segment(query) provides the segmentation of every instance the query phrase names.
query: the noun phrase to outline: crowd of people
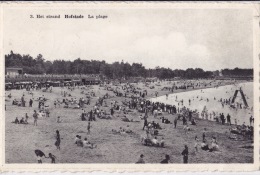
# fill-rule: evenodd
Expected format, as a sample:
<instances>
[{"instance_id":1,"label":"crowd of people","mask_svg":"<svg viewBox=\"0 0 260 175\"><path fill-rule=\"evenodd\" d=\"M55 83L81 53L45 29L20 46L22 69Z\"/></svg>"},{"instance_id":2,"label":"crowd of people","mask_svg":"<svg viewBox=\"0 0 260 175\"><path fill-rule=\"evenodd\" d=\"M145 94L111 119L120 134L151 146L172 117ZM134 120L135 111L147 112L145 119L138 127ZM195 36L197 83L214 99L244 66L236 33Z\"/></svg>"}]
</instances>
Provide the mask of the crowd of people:
<instances>
[{"instance_id":1,"label":"crowd of people","mask_svg":"<svg viewBox=\"0 0 260 175\"><path fill-rule=\"evenodd\" d=\"M146 97L155 96L159 96L158 90L153 90L151 95L148 89L143 89L136 85L128 83L122 84L104 84L99 85L99 89L105 90L107 92L98 96L91 88L91 86L75 87L61 87L60 98L57 98L50 102L50 99L45 98L43 95L35 100L30 92L28 95L23 94L20 102L13 98L12 105L17 105L22 107L26 107L26 102L25 98L30 98L28 105L33 111L33 125L37 126L39 117L50 117L50 111L49 106L53 102L54 109L62 107L67 108L71 108L81 110L79 114L79 120L87 122L86 127L87 134L91 135L92 122L96 122L100 119L107 119L111 120L119 117L122 122L127 122L127 127L120 126L118 130L113 128L111 133L123 135L137 132L129 129L129 123L143 123L140 129L145 133L141 138L141 142L144 146L148 146L164 148L169 146L169 140L165 140L164 131L163 129L165 125L171 125L173 129L183 132L179 126L184 129L184 134L190 134L199 124L201 119L214 119L223 125L231 125L230 133L235 134L250 135L252 139L253 131L253 126L254 120L252 115L250 118L250 126L240 126L231 122L232 115L228 114L225 117L224 113L217 113L215 112L209 113L206 107L200 112L193 110L183 105L183 99L177 99L178 105L169 104L153 101ZM162 88L162 91L171 91L168 93L173 93L179 89L183 90L210 87L218 87L222 85L221 82L210 81L206 83L203 81L180 81L179 83L173 82L172 86ZM204 128L201 142L197 136L195 138L194 152L198 152L200 147L201 150L212 152L221 150L220 146L217 141L217 135L208 136L212 140L206 140L206 128ZM91 143L87 137L83 137L77 134L74 143L80 147L93 149L98 145ZM183 157L183 163L188 163L189 150L192 146L186 144L180 153ZM27 113L20 121L17 116L13 123L18 124L29 124L29 117ZM56 140L54 144L59 151L61 148L61 142L60 131L56 129ZM41 158L47 156L40 150L35 150L38 159L38 163L42 163ZM224 105L231 105L230 99L219 99L220 103ZM73 97L73 91L80 88L80 98ZM160 163L170 163L170 156L166 153L165 159ZM145 163L143 153L136 163ZM51 162L55 163L56 157L50 153ZM136 112L141 115L133 119L132 112ZM57 123L63 123L61 116L57 116ZM38 102L38 108L33 107L34 100ZM12 98L11 92L7 97ZM159 82L154 86L160 86ZM166 99L170 96L166 93ZM122 100L117 100L120 96ZM189 99L189 104L192 102ZM235 137L230 135L230 138Z\"/></svg>"}]
</instances>

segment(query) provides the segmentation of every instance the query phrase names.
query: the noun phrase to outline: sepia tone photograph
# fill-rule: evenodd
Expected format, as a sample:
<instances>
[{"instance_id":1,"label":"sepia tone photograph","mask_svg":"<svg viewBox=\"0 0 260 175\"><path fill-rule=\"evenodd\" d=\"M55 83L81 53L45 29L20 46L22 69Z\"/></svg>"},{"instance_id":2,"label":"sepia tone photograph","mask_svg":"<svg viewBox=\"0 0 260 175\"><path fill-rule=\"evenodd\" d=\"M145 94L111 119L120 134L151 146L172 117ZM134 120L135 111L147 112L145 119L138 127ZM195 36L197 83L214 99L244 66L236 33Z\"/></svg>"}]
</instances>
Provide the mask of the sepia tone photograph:
<instances>
[{"instance_id":1,"label":"sepia tone photograph","mask_svg":"<svg viewBox=\"0 0 260 175\"><path fill-rule=\"evenodd\" d=\"M147 7L143 6L137 7L124 4L122 8L106 6L95 8L86 6L64 7L37 6L29 8L16 5L3 6L2 13L4 79L5 83L4 90L4 160L4 164L99 164L256 164L255 139L259 134L255 128L259 127L257 114L259 103L255 104L257 97L254 65L256 60L254 49L255 38L254 27L255 14L258 9L254 4L239 8L176 8L165 5Z\"/></svg>"}]
</instances>

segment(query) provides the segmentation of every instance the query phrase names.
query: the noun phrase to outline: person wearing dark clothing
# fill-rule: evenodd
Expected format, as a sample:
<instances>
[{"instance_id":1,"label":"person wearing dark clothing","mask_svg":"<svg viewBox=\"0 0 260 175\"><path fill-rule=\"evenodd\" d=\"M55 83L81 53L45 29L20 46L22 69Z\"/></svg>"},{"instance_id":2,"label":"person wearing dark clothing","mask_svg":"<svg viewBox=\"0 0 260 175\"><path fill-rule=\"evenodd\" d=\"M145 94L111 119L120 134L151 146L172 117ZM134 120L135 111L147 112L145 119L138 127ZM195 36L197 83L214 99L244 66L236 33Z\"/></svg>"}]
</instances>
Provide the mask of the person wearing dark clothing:
<instances>
[{"instance_id":1,"label":"person wearing dark clothing","mask_svg":"<svg viewBox=\"0 0 260 175\"><path fill-rule=\"evenodd\" d=\"M54 154L49 153L49 158L51 158L51 163L55 163L56 156L52 155Z\"/></svg>"},{"instance_id":2,"label":"person wearing dark clothing","mask_svg":"<svg viewBox=\"0 0 260 175\"><path fill-rule=\"evenodd\" d=\"M38 159L38 163L42 163L41 157L42 159L43 155L46 159L47 158L44 153L40 150L35 150L35 153Z\"/></svg>"},{"instance_id":3,"label":"person wearing dark clothing","mask_svg":"<svg viewBox=\"0 0 260 175\"><path fill-rule=\"evenodd\" d=\"M177 116L174 120L174 128L178 127L177 126L177 119L178 121Z\"/></svg>"},{"instance_id":4,"label":"person wearing dark clothing","mask_svg":"<svg viewBox=\"0 0 260 175\"><path fill-rule=\"evenodd\" d=\"M203 136L203 141L206 141L205 136L206 138L205 132L203 132L202 138Z\"/></svg>"},{"instance_id":5,"label":"person wearing dark clothing","mask_svg":"<svg viewBox=\"0 0 260 175\"><path fill-rule=\"evenodd\" d=\"M112 107L110 110L111 112L112 117L114 115L114 111Z\"/></svg>"},{"instance_id":6,"label":"person wearing dark clothing","mask_svg":"<svg viewBox=\"0 0 260 175\"><path fill-rule=\"evenodd\" d=\"M189 121L193 120L192 119L192 113L193 112L189 111Z\"/></svg>"},{"instance_id":7,"label":"person wearing dark clothing","mask_svg":"<svg viewBox=\"0 0 260 175\"><path fill-rule=\"evenodd\" d=\"M56 130L56 139L55 146L58 147L56 148L60 150L60 144L61 140L60 139L60 135L58 130Z\"/></svg>"},{"instance_id":8,"label":"person wearing dark clothing","mask_svg":"<svg viewBox=\"0 0 260 175\"><path fill-rule=\"evenodd\" d=\"M144 118L144 122L143 131L144 129L144 128L148 126L148 123L147 118Z\"/></svg>"},{"instance_id":9,"label":"person wearing dark clothing","mask_svg":"<svg viewBox=\"0 0 260 175\"><path fill-rule=\"evenodd\" d=\"M160 162L162 164L168 164L170 159L170 156L169 155L165 155L165 159Z\"/></svg>"},{"instance_id":10,"label":"person wearing dark clothing","mask_svg":"<svg viewBox=\"0 0 260 175\"><path fill-rule=\"evenodd\" d=\"M185 147L181 154L183 155L183 163L186 164L188 163L188 148L186 144Z\"/></svg>"},{"instance_id":11,"label":"person wearing dark clothing","mask_svg":"<svg viewBox=\"0 0 260 175\"><path fill-rule=\"evenodd\" d=\"M231 124L231 117L228 113L227 118L227 122L230 126Z\"/></svg>"},{"instance_id":12,"label":"person wearing dark clothing","mask_svg":"<svg viewBox=\"0 0 260 175\"><path fill-rule=\"evenodd\" d=\"M250 125L251 127L254 122L254 119L252 115L250 118Z\"/></svg>"},{"instance_id":13,"label":"person wearing dark clothing","mask_svg":"<svg viewBox=\"0 0 260 175\"><path fill-rule=\"evenodd\" d=\"M17 117L16 118L14 122L15 124L19 124L19 121Z\"/></svg>"},{"instance_id":14,"label":"person wearing dark clothing","mask_svg":"<svg viewBox=\"0 0 260 175\"><path fill-rule=\"evenodd\" d=\"M187 125L186 124L187 121L185 116L183 116L183 125Z\"/></svg>"},{"instance_id":15,"label":"person wearing dark clothing","mask_svg":"<svg viewBox=\"0 0 260 175\"><path fill-rule=\"evenodd\" d=\"M93 111L91 110L89 114L89 121L92 121L93 119Z\"/></svg>"},{"instance_id":16,"label":"person wearing dark clothing","mask_svg":"<svg viewBox=\"0 0 260 175\"><path fill-rule=\"evenodd\" d=\"M31 98L29 102L29 107L32 107L33 101Z\"/></svg>"},{"instance_id":17,"label":"person wearing dark clothing","mask_svg":"<svg viewBox=\"0 0 260 175\"><path fill-rule=\"evenodd\" d=\"M225 123L225 118L223 112L220 117L221 119L222 125L226 124Z\"/></svg>"}]
</instances>

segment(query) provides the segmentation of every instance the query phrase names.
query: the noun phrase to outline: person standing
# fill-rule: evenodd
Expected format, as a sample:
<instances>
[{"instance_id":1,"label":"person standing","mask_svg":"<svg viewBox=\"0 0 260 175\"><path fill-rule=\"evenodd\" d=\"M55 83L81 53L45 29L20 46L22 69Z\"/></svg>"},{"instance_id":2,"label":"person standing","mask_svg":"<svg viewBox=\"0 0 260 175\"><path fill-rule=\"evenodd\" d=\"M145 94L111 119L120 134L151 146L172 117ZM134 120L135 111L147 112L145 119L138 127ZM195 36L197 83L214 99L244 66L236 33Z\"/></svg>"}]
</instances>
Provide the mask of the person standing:
<instances>
[{"instance_id":1,"label":"person standing","mask_svg":"<svg viewBox=\"0 0 260 175\"><path fill-rule=\"evenodd\" d=\"M230 126L231 124L231 117L228 113L227 118L227 122Z\"/></svg>"},{"instance_id":2,"label":"person standing","mask_svg":"<svg viewBox=\"0 0 260 175\"><path fill-rule=\"evenodd\" d=\"M199 142L199 140L197 136L195 136L195 142L194 149L195 147L195 152L198 152Z\"/></svg>"},{"instance_id":3,"label":"person standing","mask_svg":"<svg viewBox=\"0 0 260 175\"><path fill-rule=\"evenodd\" d=\"M91 129L90 120L88 123L87 130L87 134L90 134L90 127Z\"/></svg>"},{"instance_id":4,"label":"person standing","mask_svg":"<svg viewBox=\"0 0 260 175\"><path fill-rule=\"evenodd\" d=\"M114 111L112 107L110 110L111 112L111 116L115 115L114 114Z\"/></svg>"},{"instance_id":5,"label":"person standing","mask_svg":"<svg viewBox=\"0 0 260 175\"><path fill-rule=\"evenodd\" d=\"M56 139L55 146L56 146L59 151L60 149L60 143L61 143L59 131L57 129L56 131Z\"/></svg>"},{"instance_id":6,"label":"person standing","mask_svg":"<svg viewBox=\"0 0 260 175\"><path fill-rule=\"evenodd\" d=\"M178 121L177 117L175 117L174 122L174 128L178 127L177 126L177 121Z\"/></svg>"},{"instance_id":7,"label":"person standing","mask_svg":"<svg viewBox=\"0 0 260 175\"><path fill-rule=\"evenodd\" d=\"M29 102L29 107L32 107L33 101L31 98Z\"/></svg>"},{"instance_id":8,"label":"person standing","mask_svg":"<svg viewBox=\"0 0 260 175\"><path fill-rule=\"evenodd\" d=\"M186 125L187 120L185 116L183 116L182 120L183 118L183 125Z\"/></svg>"},{"instance_id":9,"label":"person standing","mask_svg":"<svg viewBox=\"0 0 260 175\"><path fill-rule=\"evenodd\" d=\"M144 122L143 131L144 129L144 128L148 126L148 122L146 117L144 117Z\"/></svg>"},{"instance_id":10,"label":"person standing","mask_svg":"<svg viewBox=\"0 0 260 175\"><path fill-rule=\"evenodd\" d=\"M25 123L28 124L28 119L29 117L27 113L25 115Z\"/></svg>"},{"instance_id":11,"label":"person standing","mask_svg":"<svg viewBox=\"0 0 260 175\"><path fill-rule=\"evenodd\" d=\"M183 155L183 163L186 164L188 163L188 149L187 145L183 146L185 147L181 154Z\"/></svg>"},{"instance_id":12,"label":"person standing","mask_svg":"<svg viewBox=\"0 0 260 175\"><path fill-rule=\"evenodd\" d=\"M37 126L38 114L35 109L34 111L33 117L34 119L34 126Z\"/></svg>"},{"instance_id":13,"label":"person standing","mask_svg":"<svg viewBox=\"0 0 260 175\"><path fill-rule=\"evenodd\" d=\"M93 113L92 109L89 113L89 121L92 121L93 119Z\"/></svg>"},{"instance_id":14,"label":"person standing","mask_svg":"<svg viewBox=\"0 0 260 175\"><path fill-rule=\"evenodd\" d=\"M205 127L202 135L202 141L206 141L206 137L205 130L206 130Z\"/></svg>"},{"instance_id":15,"label":"person standing","mask_svg":"<svg viewBox=\"0 0 260 175\"><path fill-rule=\"evenodd\" d=\"M51 159L51 163L55 163L56 156L52 155L54 154L49 153L49 158Z\"/></svg>"},{"instance_id":16,"label":"person standing","mask_svg":"<svg viewBox=\"0 0 260 175\"><path fill-rule=\"evenodd\" d=\"M254 124L254 119L252 115L250 118L250 125L251 127L253 122Z\"/></svg>"}]
</instances>

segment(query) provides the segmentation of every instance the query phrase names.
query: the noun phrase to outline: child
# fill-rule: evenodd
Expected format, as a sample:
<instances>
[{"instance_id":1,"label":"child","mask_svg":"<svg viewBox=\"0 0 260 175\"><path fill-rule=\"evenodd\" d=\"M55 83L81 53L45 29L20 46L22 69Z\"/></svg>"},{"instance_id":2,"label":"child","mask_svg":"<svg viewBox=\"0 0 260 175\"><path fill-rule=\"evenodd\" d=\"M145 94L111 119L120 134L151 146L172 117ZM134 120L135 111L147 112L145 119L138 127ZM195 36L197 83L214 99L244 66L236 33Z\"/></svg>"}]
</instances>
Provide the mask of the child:
<instances>
[{"instance_id":1,"label":"child","mask_svg":"<svg viewBox=\"0 0 260 175\"><path fill-rule=\"evenodd\" d=\"M55 163L55 161L56 157L50 153L49 152L49 157L47 158L51 158L51 163Z\"/></svg>"}]
</instances>

